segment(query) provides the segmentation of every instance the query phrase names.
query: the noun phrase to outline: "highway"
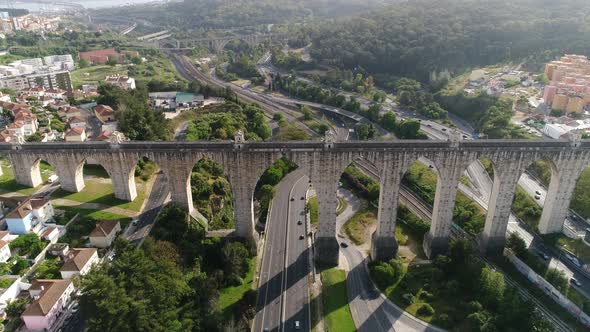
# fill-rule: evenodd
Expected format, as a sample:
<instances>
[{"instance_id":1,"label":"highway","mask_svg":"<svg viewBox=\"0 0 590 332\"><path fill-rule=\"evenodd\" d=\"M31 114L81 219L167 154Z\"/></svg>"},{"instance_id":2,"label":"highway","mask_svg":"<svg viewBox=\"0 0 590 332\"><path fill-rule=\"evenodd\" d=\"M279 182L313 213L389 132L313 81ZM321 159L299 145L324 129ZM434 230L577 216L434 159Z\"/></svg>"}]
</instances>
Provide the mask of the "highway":
<instances>
[{"instance_id":1,"label":"highway","mask_svg":"<svg viewBox=\"0 0 590 332\"><path fill-rule=\"evenodd\" d=\"M214 87L229 89L245 101L253 103L258 103L263 109L267 115L271 117L276 113L280 113L284 115L286 120L303 130L312 137L318 137L315 132L298 120L301 115L301 113L288 108L273 101L269 97L235 85L208 76L203 73L193 64L184 57L171 53L167 53L169 58L179 73L187 80L198 80Z\"/></svg>"},{"instance_id":2,"label":"highway","mask_svg":"<svg viewBox=\"0 0 590 332\"><path fill-rule=\"evenodd\" d=\"M252 331L258 332L265 331L289 331L294 330L295 320L300 322L302 330L310 331L308 272L309 274L309 251L307 245L307 224L305 218L305 199L301 200L306 194L308 186L308 180L301 172L295 171L286 176L276 187L276 192L272 202L266 227L264 249L261 268L259 275L259 288L257 310ZM304 239L300 239L300 235L304 235ZM298 221L303 222L299 226Z\"/></svg>"}]
</instances>

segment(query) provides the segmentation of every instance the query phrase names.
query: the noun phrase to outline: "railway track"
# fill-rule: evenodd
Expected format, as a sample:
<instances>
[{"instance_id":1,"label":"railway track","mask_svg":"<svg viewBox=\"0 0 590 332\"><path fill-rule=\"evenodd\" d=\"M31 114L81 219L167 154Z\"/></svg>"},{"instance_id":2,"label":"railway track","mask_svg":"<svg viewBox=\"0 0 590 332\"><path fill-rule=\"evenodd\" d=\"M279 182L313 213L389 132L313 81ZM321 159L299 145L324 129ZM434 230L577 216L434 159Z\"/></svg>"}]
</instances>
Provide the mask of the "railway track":
<instances>
[{"instance_id":1,"label":"railway track","mask_svg":"<svg viewBox=\"0 0 590 332\"><path fill-rule=\"evenodd\" d=\"M269 97L260 95L245 89L240 88L224 82L219 81L204 74L194 65L184 57L180 55L167 52L168 56L176 68L182 76L189 80L196 79L214 87L223 88L227 88L244 100L251 103L256 103L260 105L267 115L271 117L275 114L279 113L284 115L288 122L293 123L299 128L303 130L312 137L317 137L318 134L301 122L298 118L301 114L298 112L281 105L274 101Z\"/></svg>"}]
</instances>

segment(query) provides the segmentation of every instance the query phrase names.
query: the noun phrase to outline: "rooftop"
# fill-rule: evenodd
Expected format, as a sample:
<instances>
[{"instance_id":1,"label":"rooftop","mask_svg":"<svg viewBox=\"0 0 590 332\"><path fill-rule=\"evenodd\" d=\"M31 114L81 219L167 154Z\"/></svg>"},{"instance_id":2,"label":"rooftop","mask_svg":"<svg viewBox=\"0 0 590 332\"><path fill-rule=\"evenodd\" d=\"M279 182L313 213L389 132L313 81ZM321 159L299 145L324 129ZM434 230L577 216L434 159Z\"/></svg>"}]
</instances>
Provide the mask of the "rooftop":
<instances>
[{"instance_id":1,"label":"rooftop","mask_svg":"<svg viewBox=\"0 0 590 332\"><path fill-rule=\"evenodd\" d=\"M29 290L41 290L40 297L32 302L23 313L22 316L44 316L48 314L55 305L72 282L71 280L54 280L41 279L37 280L34 280Z\"/></svg>"},{"instance_id":2,"label":"rooftop","mask_svg":"<svg viewBox=\"0 0 590 332\"><path fill-rule=\"evenodd\" d=\"M60 271L73 272L79 272L84 268L91 258L91 257L97 253L97 248L74 248L70 250L67 256L67 259L63 266L60 269Z\"/></svg>"},{"instance_id":3,"label":"rooftop","mask_svg":"<svg viewBox=\"0 0 590 332\"><path fill-rule=\"evenodd\" d=\"M95 228L89 235L91 237L104 237L110 235L118 224L119 224L119 221L115 220L103 220L98 223Z\"/></svg>"}]
</instances>

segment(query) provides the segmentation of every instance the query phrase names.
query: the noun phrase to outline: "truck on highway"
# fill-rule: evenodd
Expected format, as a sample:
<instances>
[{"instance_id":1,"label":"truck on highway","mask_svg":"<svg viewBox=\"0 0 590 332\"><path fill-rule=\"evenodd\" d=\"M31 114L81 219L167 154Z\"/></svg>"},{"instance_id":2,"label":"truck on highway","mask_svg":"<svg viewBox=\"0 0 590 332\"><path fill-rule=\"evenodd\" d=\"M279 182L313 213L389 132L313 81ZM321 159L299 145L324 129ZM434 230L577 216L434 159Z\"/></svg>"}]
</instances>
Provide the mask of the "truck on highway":
<instances>
[{"instance_id":1,"label":"truck on highway","mask_svg":"<svg viewBox=\"0 0 590 332\"><path fill-rule=\"evenodd\" d=\"M58 181L59 177L56 175L54 174L48 177L50 178L47 179L47 183L54 183Z\"/></svg>"}]
</instances>

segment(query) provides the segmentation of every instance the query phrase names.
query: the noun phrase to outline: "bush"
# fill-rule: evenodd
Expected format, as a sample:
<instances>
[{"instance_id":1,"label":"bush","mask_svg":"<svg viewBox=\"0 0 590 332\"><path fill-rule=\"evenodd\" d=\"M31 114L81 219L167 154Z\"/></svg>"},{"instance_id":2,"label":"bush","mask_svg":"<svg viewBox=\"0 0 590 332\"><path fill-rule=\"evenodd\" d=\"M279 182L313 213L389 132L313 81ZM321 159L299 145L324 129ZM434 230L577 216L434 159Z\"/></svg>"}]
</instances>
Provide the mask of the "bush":
<instances>
[{"instance_id":1,"label":"bush","mask_svg":"<svg viewBox=\"0 0 590 332\"><path fill-rule=\"evenodd\" d=\"M417 310L417 314L423 316L430 316L434 315L435 311L430 304L424 304Z\"/></svg>"},{"instance_id":2,"label":"bush","mask_svg":"<svg viewBox=\"0 0 590 332\"><path fill-rule=\"evenodd\" d=\"M380 289L384 290L391 285L392 281L394 280L395 272L392 266L387 263L379 263L372 266L371 271L371 275L373 279Z\"/></svg>"}]
</instances>

